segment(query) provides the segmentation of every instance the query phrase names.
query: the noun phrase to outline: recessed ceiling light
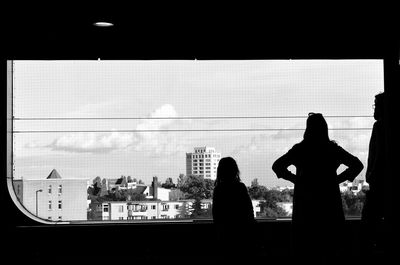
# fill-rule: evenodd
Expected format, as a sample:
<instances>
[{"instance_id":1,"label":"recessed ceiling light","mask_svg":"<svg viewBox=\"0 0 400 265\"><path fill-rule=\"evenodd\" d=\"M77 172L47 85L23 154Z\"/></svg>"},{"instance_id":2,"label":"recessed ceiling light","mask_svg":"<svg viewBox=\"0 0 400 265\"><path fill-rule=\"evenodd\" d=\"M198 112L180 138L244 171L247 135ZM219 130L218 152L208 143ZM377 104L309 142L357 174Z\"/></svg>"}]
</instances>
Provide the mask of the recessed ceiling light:
<instances>
[{"instance_id":1,"label":"recessed ceiling light","mask_svg":"<svg viewBox=\"0 0 400 265\"><path fill-rule=\"evenodd\" d=\"M114 24L109 22L96 22L92 25L99 27L110 27L114 26Z\"/></svg>"}]
</instances>

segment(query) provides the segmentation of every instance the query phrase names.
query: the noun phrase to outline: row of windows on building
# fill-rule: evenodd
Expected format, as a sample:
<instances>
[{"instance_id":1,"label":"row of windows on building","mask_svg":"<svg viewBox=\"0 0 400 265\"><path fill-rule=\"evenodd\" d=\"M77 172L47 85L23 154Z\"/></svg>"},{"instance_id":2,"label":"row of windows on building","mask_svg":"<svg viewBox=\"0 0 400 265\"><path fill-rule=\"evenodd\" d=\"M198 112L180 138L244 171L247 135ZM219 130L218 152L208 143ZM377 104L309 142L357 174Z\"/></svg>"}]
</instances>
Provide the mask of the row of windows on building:
<instances>
[{"instance_id":1,"label":"row of windows on building","mask_svg":"<svg viewBox=\"0 0 400 265\"><path fill-rule=\"evenodd\" d=\"M204 171L206 172L199 170L201 171L193 171L193 174L207 174L211 174L211 171ZM215 171L214 173L216 173Z\"/></svg>"},{"instance_id":2,"label":"row of windows on building","mask_svg":"<svg viewBox=\"0 0 400 265\"><path fill-rule=\"evenodd\" d=\"M199 163L199 165L196 161L195 163L194 161L193 166L204 166L204 163ZM211 166L211 163L205 163L205 166ZM216 163L213 163L214 167L215 169L216 167Z\"/></svg>"},{"instance_id":3,"label":"row of windows on building","mask_svg":"<svg viewBox=\"0 0 400 265\"><path fill-rule=\"evenodd\" d=\"M148 206L146 205L127 205L126 207L128 211L132 211L137 212L142 211L146 211L148 210ZM162 205L162 211L167 211L170 209L170 205L166 204L164 205ZM125 208L124 205L119 205L117 209L118 209L118 212L123 213ZM109 212L109 205L105 204L104 206L103 204L103 212ZM179 204L175 204L174 207L177 211L178 210L180 206ZM152 210L156 210L156 205L151 205L150 207Z\"/></svg>"},{"instance_id":4,"label":"row of windows on building","mask_svg":"<svg viewBox=\"0 0 400 265\"><path fill-rule=\"evenodd\" d=\"M193 162L197 163L198 162L203 163L204 161L204 159L193 159ZM205 159L205 162L211 162L211 159ZM215 165L217 164L215 163L214 163Z\"/></svg>"},{"instance_id":5,"label":"row of windows on building","mask_svg":"<svg viewBox=\"0 0 400 265\"><path fill-rule=\"evenodd\" d=\"M125 219L130 220L147 220L150 218L147 216L129 216ZM168 215L160 215L161 219L169 219L172 218ZM182 215L178 215L180 214L176 215L175 216L176 220L178 218L182 218ZM151 216L150 219L157 219L156 216ZM121 220L125 220L124 217L120 217L117 219Z\"/></svg>"},{"instance_id":6,"label":"row of windows on building","mask_svg":"<svg viewBox=\"0 0 400 265\"><path fill-rule=\"evenodd\" d=\"M53 189L52 185L49 185L48 188L48 192L49 196L51 193L52 195ZM62 185L58 185L58 195L61 195L62 193Z\"/></svg>"},{"instance_id":7,"label":"row of windows on building","mask_svg":"<svg viewBox=\"0 0 400 265\"><path fill-rule=\"evenodd\" d=\"M48 209L49 211L53 209L53 208L52 204L53 206L53 201L49 200L48 203ZM60 209L61 211L62 207L62 202L60 199L58 202L58 209Z\"/></svg>"},{"instance_id":8,"label":"row of windows on building","mask_svg":"<svg viewBox=\"0 0 400 265\"><path fill-rule=\"evenodd\" d=\"M197 155L193 154L192 157L193 158L212 158L210 157L216 158L220 158L220 155L216 154L212 154L211 156L211 154Z\"/></svg>"},{"instance_id":9,"label":"row of windows on building","mask_svg":"<svg viewBox=\"0 0 400 265\"><path fill-rule=\"evenodd\" d=\"M211 167L198 167L194 166L193 169L194 170L205 170L203 169L207 170L211 170ZM215 170L218 168L214 167L212 168Z\"/></svg>"},{"instance_id":10,"label":"row of windows on building","mask_svg":"<svg viewBox=\"0 0 400 265\"><path fill-rule=\"evenodd\" d=\"M47 219L50 221L54 220L53 219L50 215ZM61 221L62 220L62 216L58 216L58 220Z\"/></svg>"}]
</instances>

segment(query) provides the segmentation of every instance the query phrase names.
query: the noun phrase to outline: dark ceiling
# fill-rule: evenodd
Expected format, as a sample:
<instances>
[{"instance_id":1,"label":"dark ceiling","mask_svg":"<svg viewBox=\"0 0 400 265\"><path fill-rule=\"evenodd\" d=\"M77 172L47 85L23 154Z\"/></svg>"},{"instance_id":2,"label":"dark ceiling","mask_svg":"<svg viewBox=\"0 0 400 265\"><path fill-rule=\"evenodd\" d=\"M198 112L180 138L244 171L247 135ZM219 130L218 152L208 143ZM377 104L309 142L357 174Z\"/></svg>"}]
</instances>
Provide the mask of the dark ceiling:
<instances>
[{"instance_id":1,"label":"dark ceiling","mask_svg":"<svg viewBox=\"0 0 400 265\"><path fill-rule=\"evenodd\" d=\"M155 8L149 7L145 8L136 6L124 7L119 6L84 9L77 6L68 6L53 8L42 8L35 5L21 13L16 6L10 9L3 25L5 32L3 39L4 50L8 59L195 59L212 59L315 58L381 58L393 52L393 48L398 42L398 27L391 22L398 20L388 15L383 17L373 13L360 14L353 12L344 13L326 12L302 12L279 10L267 7L263 9L254 8L249 11L236 8L237 12L193 9L177 9L173 12L168 12L161 7ZM98 28L91 25L97 21L112 21L116 26L109 28Z\"/></svg>"}]
</instances>

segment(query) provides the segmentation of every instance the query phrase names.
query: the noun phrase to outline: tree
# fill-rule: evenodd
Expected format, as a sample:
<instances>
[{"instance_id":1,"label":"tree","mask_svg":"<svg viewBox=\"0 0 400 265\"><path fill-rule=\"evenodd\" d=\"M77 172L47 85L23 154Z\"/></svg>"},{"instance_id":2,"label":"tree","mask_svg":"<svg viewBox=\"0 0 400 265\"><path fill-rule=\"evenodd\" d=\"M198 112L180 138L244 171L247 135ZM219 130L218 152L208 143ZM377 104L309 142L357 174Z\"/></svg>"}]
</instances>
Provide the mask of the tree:
<instances>
[{"instance_id":1,"label":"tree","mask_svg":"<svg viewBox=\"0 0 400 265\"><path fill-rule=\"evenodd\" d=\"M191 218L195 218L204 217L205 213L205 211L202 207L201 199L198 197L196 197L193 202L192 207Z\"/></svg>"},{"instance_id":2,"label":"tree","mask_svg":"<svg viewBox=\"0 0 400 265\"><path fill-rule=\"evenodd\" d=\"M284 189L281 193L282 201L287 202L291 202L293 201L294 189Z\"/></svg>"},{"instance_id":3,"label":"tree","mask_svg":"<svg viewBox=\"0 0 400 265\"><path fill-rule=\"evenodd\" d=\"M89 197L98 196L99 193L101 189L101 187L99 187L97 181L93 186L89 186L87 190L88 195Z\"/></svg>"},{"instance_id":4,"label":"tree","mask_svg":"<svg viewBox=\"0 0 400 265\"><path fill-rule=\"evenodd\" d=\"M262 206L263 202L260 204L263 209L261 212L260 216L271 218L276 218L284 216L287 216L287 212L283 209L281 207L277 206L273 208Z\"/></svg>"},{"instance_id":5,"label":"tree","mask_svg":"<svg viewBox=\"0 0 400 265\"><path fill-rule=\"evenodd\" d=\"M278 217L287 216L287 212L281 207L278 204L278 202L282 202L284 201L282 197L281 192L277 190L268 190L268 188L264 194L263 193L263 198L264 200L260 202L261 214L261 216L269 217L274 218Z\"/></svg>"},{"instance_id":6,"label":"tree","mask_svg":"<svg viewBox=\"0 0 400 265\"><path fill-rule=\"evenodd\" d=\"M213 193L215 185L215 181L210 179L206 179L204 180L205 182L205 190L206 188L205 194L205 198L208 199L212 199L213 195Z\"/></svg>"},{"instance_id":7,"label":"tree","mask_svg":"<svg viewBox=\"0 0 400 265\"><path fill-rule=\"evenodd\" d=\"M184 199L185 199L185 194L179 189L171 189L169 197L170 200L173 201Z\"/></svg>"},{"instance_id":8,"label":"tree","mask_svg":"<svg viewBox=\"0 0 400 265\"><path fill-rule=\"evenodd\" d=\"M191 208L191 217L194 218L203 217L211 215L211 212L206 210L202 209L202 200L208 197L206 196L211 196L212 192L211 187L213 188L213 182L205 181L203 177L194 175L190 175L185 178L184 182L179 183L180 189L185 195L186 199L193 199L194 201Z\"/></svg>"},{"instance_id":9,"label":"tree","mask_svg":"<svg viewBox=\"0 0 400 265\"><path fill-rule=\"evenodd\" d=\"M255 187L259 186L258 179L256 178L254 178L251 183L251 187Z\"/></svg>"},{"instance_id":10,"label":"tree","mask_svg":"<svg viewBox=\"0 0 400 265\"><path fill-rule=\"evenodd\" d=\"M131 176L128 176L127 178L127 182L130 183L134 182Z\"/></svg>"},{"instance_id":11,"label":"tree","mask_svg":"<svg viewBox=\"0 0 400 265\"><path fill-rule=\"evenodd\" d=\"M122 193L119 189L116 189L114 193L113 194L113 200L116 201L122 201L126 200Z\"/></svg>"},{"instance_id":12,"label":"tree","mask_svg":"<svg viewBox=\"0 0 400 265\"><path fill-rule=\"evenodd\" d=\"M265 194L266 194L267 190L268 189L264 186L258 184L258 179L256 178L251 182L251 186L248 188L249 194L249 196L253 199L260 200L258 199L263 199Z\"/></svg>"},{"instance_id":13,"label":"tree","mask_svg":"<svg viewBox=\"0 0 400 265\"><path fill-rule=\"evenodd\" d=\"M266 190L268 191L264 193L264 199L271 202L282 202L284 201L284 197L282 193L278 190L272 189Z\"/></svg>"},{"instance_id":14,"label":"tree","mask_svg":"<svg viewBox=\"0 0 400 265\"><path fill-rule=\"evenodd\" d=\"M175 188L176 186L173 182L172 177L171 179L170 177L166 179L165 182L166 183L161 184L161 186L162 188L171 189Z\"/></svg>"},{"instance_id":15,"label":"tree","mask_svg":"<svg viewBox=\"0 0 400 265\"><path fill-rule=\"evenodd\" d=\"M99 196L103 197L101 196L105 196L108 195L107 180L104 178L101 182L101 189L99 195Z\"/></svg>"},{"instance_id":16,"label":"tree","mask_svg":"<svg viewBox=\"0 0 400 265\"><path fill-rule=\"evenodd\" d=\"M182 205L179 208L179 214L181 218L189 218L191 216L192 212L192 208L188 202L186 201L184 201Z\"/></svg>"},{"instance_id":17,"label":"tree","mask_svg":"<svg viewBox=\"0 0 400 265\"><path fill-rule=\"evenodd\" d=\"M177 182L177 188L181 189L179 188L182 186L183 186L186 180L186 176L185 175L181 173L182 174L179 174Z\"/></svg>"},{"instance_id":18,"label":"tree","mask_svg":"<svg viewBox=\"0 0 400 265\"><path fill-rule=\"evenodd\" d=\"M365 194L362 190L356 194L355 194L351 191L347 191L342 193L342 200L343 210L345 214L345 215L356 216L360 216L365 200Z\"/></svg>"},{"instance_id":19,"label":"tree","mask_svg":"<svg viewBox=\"0 0 400 265\"><path fill-rule=\"evenodd\" d=\"M93 186L97 184L95 183L98 183L97 186L100 187L102 179L101 181L101 179L98 175L97 177L93 179Z\"/></svg>"},{"instance_id":20,"label":"tree","mask_svg":"<svg viewBox=\"0 0 400 265\"><path fill-rule=\"evenodd\" d=\"M127 182L128 184L126 176L123 176L122 174L121 179L122 179L121 186L123 187L127 187Z\"/></svg>"},{"instance_id":21,"label":"tree","mask_svg":"<svg viewBox=\"0 0 400 265\"><path fill-rule=\"evenodd\" d=\"M97 202L95 203L94 204L93 202L89 204L89 209L87 213L87 219L90 220L102 220L102 217L101 212L98 211L98 206Z\"/></svg>"},{"instance_id":22,"label":"tree","mask_svg":"<svg viewBox=\"0 0 400 265\"><path fill-rule=\"evenodd\" d=\"M124 190L121 192L123 197L125 201L145 201L147 196L142 193L137 193L135 189L127 189L129 190Z\"/></svg>"},{"instance_id":23,"label":"tree","mask_svg":"<svg viewBox=\"0 0 400 265\"><path fill-rule=\"evenodd\" d=\"M204 199L206 195L206 188L204 178L201 176L191 175L190 174L180 186L180 190L185 193L187 199L194 199L198 198L200 199Z\"/></svg>"}]
</instances>

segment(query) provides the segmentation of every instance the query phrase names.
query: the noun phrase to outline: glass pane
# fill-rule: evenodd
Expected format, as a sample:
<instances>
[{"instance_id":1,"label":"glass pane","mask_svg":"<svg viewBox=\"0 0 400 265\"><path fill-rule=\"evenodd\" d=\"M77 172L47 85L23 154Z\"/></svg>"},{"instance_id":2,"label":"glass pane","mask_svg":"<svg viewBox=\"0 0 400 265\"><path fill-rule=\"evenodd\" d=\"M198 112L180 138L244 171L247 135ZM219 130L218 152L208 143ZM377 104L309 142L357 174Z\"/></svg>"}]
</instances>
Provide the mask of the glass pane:
<instances>
[{"instance_id":1,"label":"glass pane","mask_svg":"<svg viewBox=\"0 0 400 265\"><path fill-rule=\"evenodd\" d=\"M369 141L373 122L372 107L374 96L383 90L383 60L254 60L250 61L14 61L13 92L14 187L18 197L27 210L43 219L68 221L83 220L124 220L145 222L153 219L211 218L212 195L219 159L229 156L235 158L241 172L241 180L248 188L253 202L254 216L261 218L290 217L292 210L293 184L277 178L271 168L273 162L302 139L308 112L323 112L329 126L330 138L361 160L366 168ZM359 216L363 200L362 190L367 187L363 170L354 183L344 183L339 185L344 197L346 215ZM193 192L195 185L202 192Z\"/></svg>"}]
</instances>

